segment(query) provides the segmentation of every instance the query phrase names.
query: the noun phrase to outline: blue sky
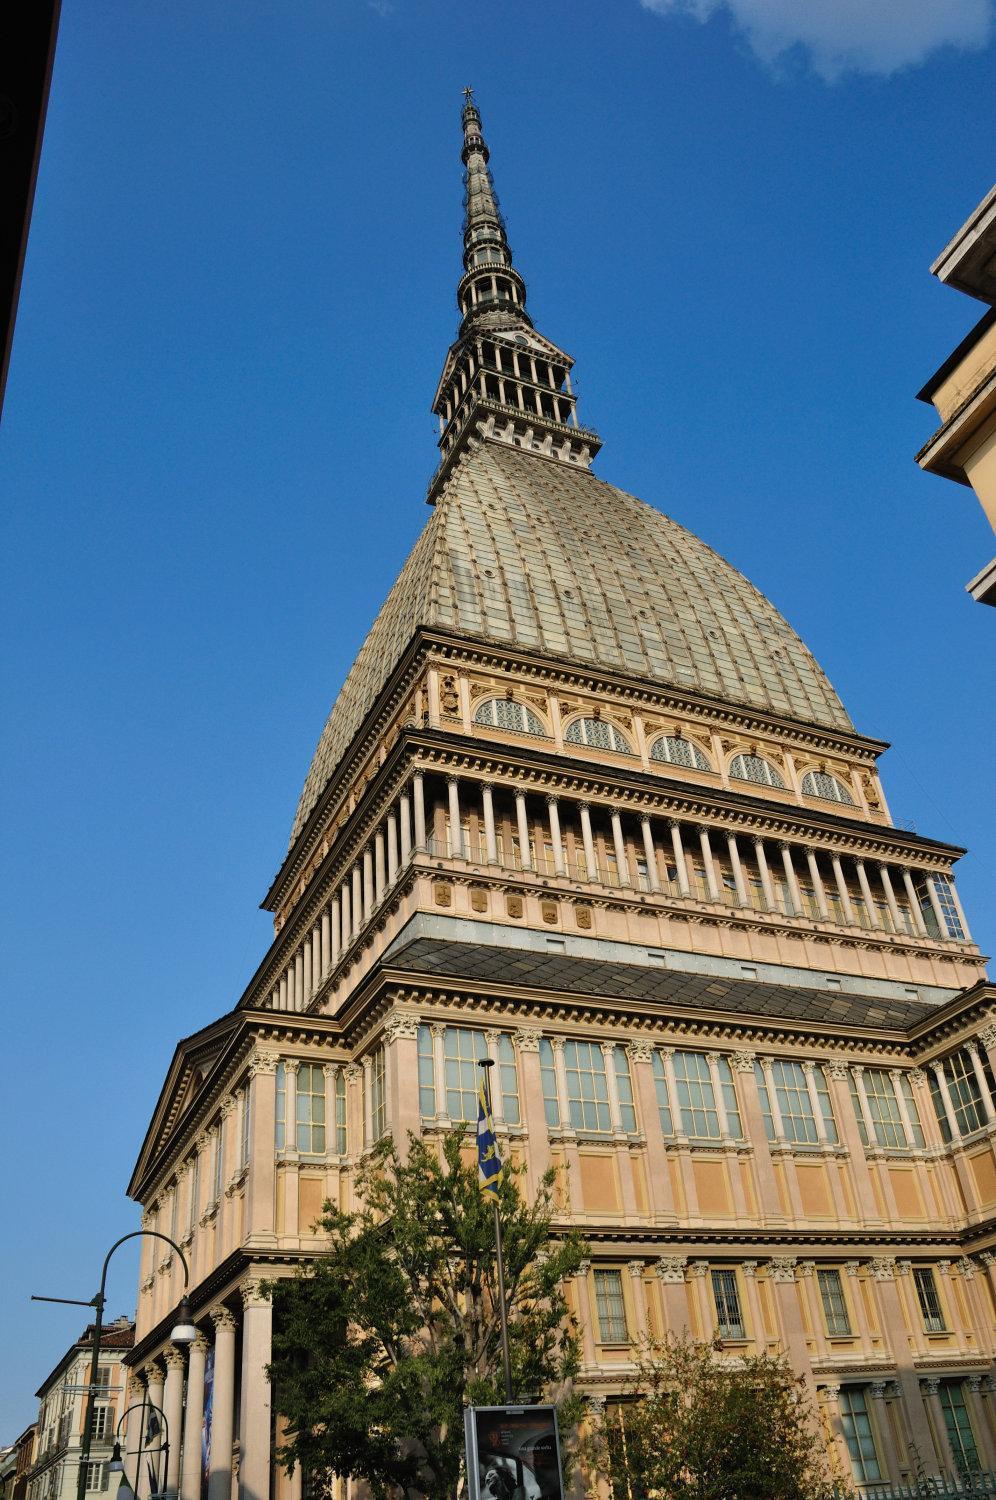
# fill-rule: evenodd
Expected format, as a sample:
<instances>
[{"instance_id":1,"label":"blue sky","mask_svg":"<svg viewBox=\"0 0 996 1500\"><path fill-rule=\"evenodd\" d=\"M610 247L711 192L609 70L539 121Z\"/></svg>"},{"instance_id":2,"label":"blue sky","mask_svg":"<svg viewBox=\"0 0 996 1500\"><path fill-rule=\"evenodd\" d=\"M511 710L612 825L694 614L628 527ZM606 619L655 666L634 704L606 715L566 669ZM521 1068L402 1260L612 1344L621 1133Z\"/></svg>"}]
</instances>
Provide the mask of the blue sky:
<instances>
[{"instance_id":1,"label":"blue sky","mask_svg":"<svg viewBox=\"0 0 996 1500\"><path fill-rule=\"evenodd\" d=\"M3 947L6 987L0 1440L11 1440L34 1413L33 1390L83 1324L76 1311L29 1304L30 1292L92 1296L106 1245L138 1221L123 1191L175 1041L232 1006L269 939L258 904L282 858L300 785L333 695L420 526L435 449L429 402L454 323L460 244L459 91L475 84L513 246L538 327L575 354L582 415L606 441L597 472L666 510L717 548L769 595L817 654L862 731L893 741L882 768L896 821L971 846L959 882L981 946L996 943L996 823L991 788L993 618L962 587L993 553L993 539L971 492L921 475L911 460L933 423L913 394L983 310L930 278L928 264L992 183L980 150L994 99L990 0L820 7L822 31L808 35L789 0L508 0L496 8L434 0L66 1L0 445L4 495ZM110 1313L134 1307L135 1257L121 1252Z\"/></svg>"}]
</instances>

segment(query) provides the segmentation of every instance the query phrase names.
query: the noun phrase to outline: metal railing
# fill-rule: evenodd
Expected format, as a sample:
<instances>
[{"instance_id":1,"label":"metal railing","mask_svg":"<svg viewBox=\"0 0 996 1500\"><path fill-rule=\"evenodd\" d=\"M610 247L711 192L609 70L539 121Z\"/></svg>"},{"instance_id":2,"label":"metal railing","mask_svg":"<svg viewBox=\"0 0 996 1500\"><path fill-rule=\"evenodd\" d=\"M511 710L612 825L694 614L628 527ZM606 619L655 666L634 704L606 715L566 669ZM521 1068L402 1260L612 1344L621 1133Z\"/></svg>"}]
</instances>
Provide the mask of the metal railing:
<instances>
[{"instance_id":1,"label":"metal railing","mask_svg":"<svg viewBox=\"0 0 996 1500\"><path fill-rule=\"evenodd\" d=\"M980 1471L954 1480L932 1477L901 1483L874 1483L835 1487L832 1493L835 1500L922 1500L926 1497L949 1497L953 1500L996 1500L996 1473Z\"/></svg>"}]
</instances>

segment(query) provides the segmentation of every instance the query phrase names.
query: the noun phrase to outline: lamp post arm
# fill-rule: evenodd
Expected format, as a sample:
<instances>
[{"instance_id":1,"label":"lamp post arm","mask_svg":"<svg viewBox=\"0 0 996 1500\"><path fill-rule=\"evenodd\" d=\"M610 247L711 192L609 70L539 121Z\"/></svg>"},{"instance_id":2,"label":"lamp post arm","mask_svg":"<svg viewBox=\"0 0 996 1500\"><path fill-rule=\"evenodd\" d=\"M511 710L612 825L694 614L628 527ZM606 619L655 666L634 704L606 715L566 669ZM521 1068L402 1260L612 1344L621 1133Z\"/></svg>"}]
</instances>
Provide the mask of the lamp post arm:
<instances>
[{"instance_id":1,"label":"lamp post arm","mask_svg":"<svg viewBox=\"0 0 996 1500\"><path fill-rule=\"evenodd\" d=\"M95 1316L92 1342L90 1370L84 1415L76 1500L85 1500L87 1472L92 1441L92 1433L96 1383L98 1370L107 1274L110 1261L114 1253L121 1245L134 1238L149 1237L160 1239L169 1245L178 1255L183 1268L184 1280L184 1291L189 1285L189 1267L182 1250L170 1237L157 1230L140 1229L122 1236L111 1246L104 1259L99 1290L93 1301Z\"/></svg>"}]
</instances>

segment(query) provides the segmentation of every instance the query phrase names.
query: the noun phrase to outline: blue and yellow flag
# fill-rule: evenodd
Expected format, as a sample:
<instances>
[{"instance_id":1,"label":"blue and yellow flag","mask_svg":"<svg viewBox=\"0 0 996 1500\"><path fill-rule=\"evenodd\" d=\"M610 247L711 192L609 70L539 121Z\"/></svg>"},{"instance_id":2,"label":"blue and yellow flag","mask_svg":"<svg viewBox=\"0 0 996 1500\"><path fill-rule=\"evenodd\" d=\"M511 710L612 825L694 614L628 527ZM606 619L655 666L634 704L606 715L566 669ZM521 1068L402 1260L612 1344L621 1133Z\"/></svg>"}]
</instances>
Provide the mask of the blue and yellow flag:
<instances>
[{"instance_id":1,"label":"blue and yellow flag","mask_svg":"<svg viewBox=\"0 0 996 1500\"><path fill-rule=\"evenodd\" d=\"M482 1078L479 1093L479 1105L477 1125L477 1138L478 1160L482 1191L495 1195L497 1191L502 1171L502 1163L499 1156L486 1080Z\"/></svg>"}]
</instances>

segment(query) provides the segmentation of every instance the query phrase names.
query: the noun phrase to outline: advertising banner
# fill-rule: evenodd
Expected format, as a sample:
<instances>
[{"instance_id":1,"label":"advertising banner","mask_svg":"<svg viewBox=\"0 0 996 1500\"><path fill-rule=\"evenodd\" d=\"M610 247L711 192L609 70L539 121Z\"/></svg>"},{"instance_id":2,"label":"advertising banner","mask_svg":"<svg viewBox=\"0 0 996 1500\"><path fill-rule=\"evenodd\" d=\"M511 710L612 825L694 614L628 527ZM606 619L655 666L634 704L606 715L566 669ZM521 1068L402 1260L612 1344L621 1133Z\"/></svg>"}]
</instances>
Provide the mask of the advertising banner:
<instances>
[{"instance_id":1,"label":"advertising banner","mask_svg":"<svg viewBox=\"0 0 996 1500\"><path fill-rule=\"evenodd\" d=\"M213 1407L214 1365L214 1350L212 1346L207 1352L205 1364L204 1406L203 1413L201 1441L202 1470L201 1477L201 1494L202 1500L206 1498L210 1462Z\"/></svg>"},{"instance_id":2,"label":"advertising banner","mask_svg":"<svg viewBox=\"0 0 996 1500\"><path fill-rule=\"evenodd\" d=\"M470 1407L465 1410L465 1426L469 1500L564 1500L555 1407L551 1406Z\"/></svg>"}]
</instances>

